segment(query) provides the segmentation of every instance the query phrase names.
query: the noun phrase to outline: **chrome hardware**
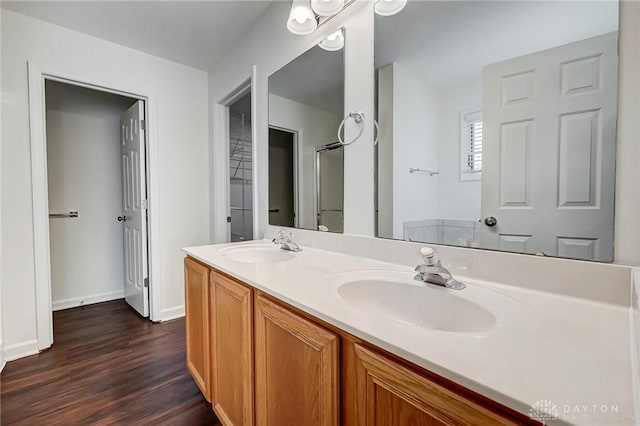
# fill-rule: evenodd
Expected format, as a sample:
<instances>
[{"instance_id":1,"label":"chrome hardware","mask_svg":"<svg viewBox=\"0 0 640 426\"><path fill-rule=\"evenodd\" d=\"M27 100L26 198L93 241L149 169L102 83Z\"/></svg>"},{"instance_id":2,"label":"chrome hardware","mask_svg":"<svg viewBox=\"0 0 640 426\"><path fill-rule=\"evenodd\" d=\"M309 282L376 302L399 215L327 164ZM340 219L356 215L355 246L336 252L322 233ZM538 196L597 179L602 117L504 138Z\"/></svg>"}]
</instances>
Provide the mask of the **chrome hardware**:
<instances>
[{"instance_id":1,"label":"chrome hardware","mask_svg":"<svg viewBox=\"0 0 640 426\"><path fill-rule=\"evenodd\" d=\"M486 226L492 227L496 225L497 224L497 220L495 217L491 216L485 218L484 222Z\"/></svg>"},{"instance_id":2,"label":"chrome hardware","mask_svg":"<svg viewBox=\"0 0 640 426\"><path fill-rule=\"evenodd\" d=\"M435 255L435 250L429 247L425 247L420 251L422 258L423 256L424 263L416 266L415 270L417 273L414 278L415 280L456 290L461 290L465 288L465 284L454 279L450 271L441 265L440 260L436 260Z\"/></svg>"},{"instance_id":3,"label":"chrome hardware","mask_svg":"<svg viewBox=\"0 0 640 426\"><path fill-rule=\"evenodd\" d=\"M49 218L77 218L79 215L77 211L71 211L67 213L51 213L49 214Z\"/></svg>"},{"instance_id":4,"label":"chrome hardware","mask_svg":"<svg viewBox=\"0 0 640 426\"><path fill-rule=\"evenodd\" d=\"M292 239L292 233L286 234L283 230L279 230L278 235L271 241L275 244L280 244L282 250L285 250L293 252L298 252L302 251L299 245L295 243Z\"/></svg>"},{"instance_id":5,"label":"chrome hardware","mask_svg":"<svg viewBox=\"0 0 640 426\"><path fill-rule=\"evenodd\" d=\"M127 220L126 216L118 216L117 219L120 222L126 222Z\"/></svg>"}]
</instances>

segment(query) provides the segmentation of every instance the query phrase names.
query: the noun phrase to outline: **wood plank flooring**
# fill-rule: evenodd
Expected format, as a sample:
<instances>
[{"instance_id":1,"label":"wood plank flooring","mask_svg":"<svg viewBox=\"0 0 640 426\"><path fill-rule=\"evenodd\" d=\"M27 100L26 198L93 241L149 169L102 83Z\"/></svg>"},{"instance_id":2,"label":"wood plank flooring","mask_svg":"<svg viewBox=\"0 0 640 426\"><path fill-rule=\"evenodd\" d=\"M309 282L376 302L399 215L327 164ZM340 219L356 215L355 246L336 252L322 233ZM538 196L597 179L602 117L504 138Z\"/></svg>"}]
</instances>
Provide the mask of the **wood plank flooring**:
<instances>
[{"instance_id":1,"label":"wood plank flooring","mask_svg":"<svg viewBox=\"0 0 640 426\"><path fill-rule=\"evenodd\" d=\"M173 425L220 425L219 421L193 381L185 366L184 319L157 324L141 318L122 300L54 312L54 346L41 354L8 363L0 376L0 425L9 425L80 424Z\"/></svg>"}]
</instances>

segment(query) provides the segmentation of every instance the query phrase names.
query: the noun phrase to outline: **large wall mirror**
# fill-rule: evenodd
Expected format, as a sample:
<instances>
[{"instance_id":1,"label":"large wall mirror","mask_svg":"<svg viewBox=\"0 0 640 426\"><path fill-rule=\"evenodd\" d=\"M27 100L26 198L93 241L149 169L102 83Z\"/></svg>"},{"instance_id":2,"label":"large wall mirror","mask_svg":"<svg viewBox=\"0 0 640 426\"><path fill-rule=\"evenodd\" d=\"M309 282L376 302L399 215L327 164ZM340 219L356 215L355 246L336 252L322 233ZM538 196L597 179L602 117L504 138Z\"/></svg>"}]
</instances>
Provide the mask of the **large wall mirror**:
<instances>
[{"instance_id":1,"label":"large wall mirror","mask_svg":"<svg viewBox=\"0 0 640 426\"><path fill-rule=\"evenodd\" d=\"M602 261L613 261L617 85L618 3L613 1L409 1L404 10L393 17L375 17L376 112L380 130L376 153L376 229L379 237Z\"/></svg>"},{"instance_id":2,"label":"large wall mirror","mask_svg":"<svg viewBox=\"0 0 640 426\"><path fill-rule=\"evenodd\" d=\"M283 226L334 232L343 232L344 169L344 149L337 141L337 130L344 114L344 63L343 56L344 36L342 29L329 37L335 43L315 46L289 63L269 77L269 224L276 226Z\"/></svg>"}]
</instances>

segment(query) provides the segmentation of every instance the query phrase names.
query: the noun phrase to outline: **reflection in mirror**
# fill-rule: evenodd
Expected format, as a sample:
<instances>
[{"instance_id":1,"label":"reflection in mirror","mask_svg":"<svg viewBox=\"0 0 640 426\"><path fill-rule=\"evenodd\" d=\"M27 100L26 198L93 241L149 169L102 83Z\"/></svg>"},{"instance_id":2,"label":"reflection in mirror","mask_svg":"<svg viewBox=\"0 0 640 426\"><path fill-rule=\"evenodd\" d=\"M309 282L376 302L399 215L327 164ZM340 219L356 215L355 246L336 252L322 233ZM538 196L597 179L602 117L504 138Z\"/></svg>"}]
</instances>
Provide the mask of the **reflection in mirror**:
<instances>
[{"instance_id":1,"label":"reflection in mirror","mask_svg":"<svg viewBox=\"0 0 640 426\"><path fill-rule=\"evenodd\" d=\"M392 17L375 17L376 112L381 134L376 151L376 218L377 236L425 242L612 262L617 86L617 47L618 3L613 1L548 2L544 1L410 1L403 11Z\"/></svg>"},{"instance_id":2,"label":"reflection in mirror","mask_svg":"<svg viewBox=\"0 0 640 426\"><path fill-rule=\"evenodd\" d=\"M343 117L344 91L343 36L339 30L340 44L334 43L327 47L315 46L301 55L269 77L269 224L276 226L284 226L343 233L343 182L344 174L343 147L337 143L337 129Z\"/></svg>"}]
</instances>

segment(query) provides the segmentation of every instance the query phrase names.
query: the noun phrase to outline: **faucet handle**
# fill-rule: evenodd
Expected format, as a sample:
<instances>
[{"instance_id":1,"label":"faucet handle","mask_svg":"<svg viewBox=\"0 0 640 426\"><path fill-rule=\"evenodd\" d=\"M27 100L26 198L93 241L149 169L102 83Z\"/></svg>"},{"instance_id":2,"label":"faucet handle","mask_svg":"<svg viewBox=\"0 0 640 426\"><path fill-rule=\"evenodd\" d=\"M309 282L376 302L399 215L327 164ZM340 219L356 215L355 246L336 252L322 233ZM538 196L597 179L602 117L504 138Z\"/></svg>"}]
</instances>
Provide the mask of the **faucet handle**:
<instances>
[{"instance_id":1,"label":"faucet handle","mask_svg":"<svg viewBox=\"0 0 640 426\"><path fill-rule=\"evenodd\" d=\"M428 247L425 247L421 248L420 253L423 259L424 264L430 266L434 266L437 264L436 259L436 252L434 248L426 246Z\"/></svg>"}]
</instances>

